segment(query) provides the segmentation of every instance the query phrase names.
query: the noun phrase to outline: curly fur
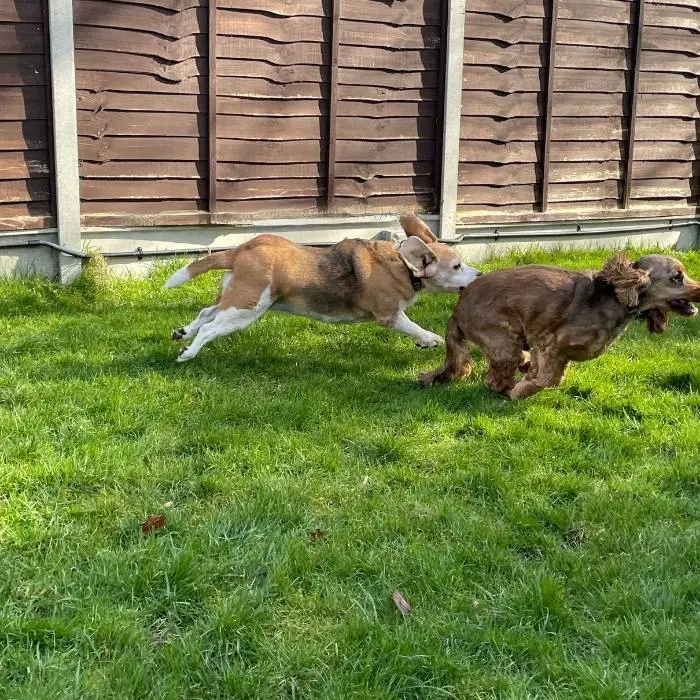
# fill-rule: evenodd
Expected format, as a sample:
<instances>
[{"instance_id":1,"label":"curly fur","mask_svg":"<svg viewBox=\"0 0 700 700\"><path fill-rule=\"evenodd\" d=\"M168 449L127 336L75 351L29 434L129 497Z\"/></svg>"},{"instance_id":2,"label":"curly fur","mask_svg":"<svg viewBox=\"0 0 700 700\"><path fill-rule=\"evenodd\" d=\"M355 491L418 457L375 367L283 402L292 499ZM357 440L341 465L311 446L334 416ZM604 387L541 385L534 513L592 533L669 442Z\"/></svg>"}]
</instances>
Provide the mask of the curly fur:
<instances>
[{"instance_id":1,"label":"curly fur","mask_svg":"<svg viewBox=\"0 0 700 700\"><path fill-rule=\"evenodd\" d=\"M627 307L634 308L639 305L639 296L650 284L649 272L635 267L635 264L624 255L619 254L608 260L600 274L602 280L613 287L618 300Z\"/></svg>"}]
</instances>

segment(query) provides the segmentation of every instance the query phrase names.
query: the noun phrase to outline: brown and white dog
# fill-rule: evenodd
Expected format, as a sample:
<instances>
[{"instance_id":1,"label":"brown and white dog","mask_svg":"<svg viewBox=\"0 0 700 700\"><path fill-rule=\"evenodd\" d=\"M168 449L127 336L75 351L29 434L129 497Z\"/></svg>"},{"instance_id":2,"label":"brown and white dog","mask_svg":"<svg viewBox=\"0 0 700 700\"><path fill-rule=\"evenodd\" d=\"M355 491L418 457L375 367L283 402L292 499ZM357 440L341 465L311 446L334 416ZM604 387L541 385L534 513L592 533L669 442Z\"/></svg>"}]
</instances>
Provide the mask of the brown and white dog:
<instances>
[{"instance_id":1,"label":"brown and white dog","mask_svg":"<svg viewBox=\"0 0 700 700\"><path fill-rule=\"evenodd\" d=\"M398 247L391 241L347 239L329 248L301 246L275 235L261 235L234 249L213 254L192 263L174 273L164 285L169 288L180 286L200 274L216 269L226 270L219 299L213 306L203 309L192 323L175 331L171 337L176 341L194 339L191 345L182 350L178 358L180 362L194 358L205 345L216 338L246 328L269 309L329 322L374 322L408 335L419 347L434 347L444 343L442 337L422 328L407 317L404 310L415 302L419 291L459 293L482 273L465 265L454 251L439 241L422 220L415 216L405 216L399 220L408 238Z\"/></svg>"}]
</instances>

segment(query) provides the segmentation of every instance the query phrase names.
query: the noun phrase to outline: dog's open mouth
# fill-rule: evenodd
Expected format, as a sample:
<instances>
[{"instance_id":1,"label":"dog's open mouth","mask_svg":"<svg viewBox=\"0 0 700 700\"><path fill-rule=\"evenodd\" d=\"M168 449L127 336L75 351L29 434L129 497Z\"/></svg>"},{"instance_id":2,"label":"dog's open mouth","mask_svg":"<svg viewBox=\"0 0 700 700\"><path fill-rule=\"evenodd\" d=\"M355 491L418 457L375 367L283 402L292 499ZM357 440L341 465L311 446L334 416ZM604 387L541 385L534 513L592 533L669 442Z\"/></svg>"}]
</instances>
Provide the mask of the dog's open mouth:
<instances>
[{"instance_id":1,"label":"dog's open mouth","mask_svg":"<svg viewBox=\"0 0 700 700\"><path fill-rule=\"evenodd\" d=\"M694 316L698 311L697 307L693 304L685 300L681 299L679 300L674 300L669 302L670 308L676 313L686 316Z\"/></svg>"}]
</instances>

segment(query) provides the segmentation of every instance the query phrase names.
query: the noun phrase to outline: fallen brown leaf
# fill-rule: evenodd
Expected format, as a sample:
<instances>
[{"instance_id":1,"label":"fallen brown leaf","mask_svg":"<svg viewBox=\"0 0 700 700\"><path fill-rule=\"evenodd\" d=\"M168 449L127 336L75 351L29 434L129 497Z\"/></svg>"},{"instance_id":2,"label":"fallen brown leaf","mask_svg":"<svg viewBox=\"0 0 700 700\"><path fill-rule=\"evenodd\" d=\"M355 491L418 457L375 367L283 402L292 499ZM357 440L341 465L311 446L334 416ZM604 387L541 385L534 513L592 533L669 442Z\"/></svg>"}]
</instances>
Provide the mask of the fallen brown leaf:
<instances>
[{"instance_id":1,"label":"fallen brown leaf","mask_svg":"<svg viewBox=\"0 0 700 700\"><path fill-rule=\"evenodd\" d=\"M326 533L321 529L317 529L310 533L309 538L309 542L313 544L323 541L326 537Z\"/></svg>"},{"instance_id":2,"label":"fallen brown leaf","mask_svg":"<svg viewBox=\"0 0 700 700\"><path fill-rule=\"evenodd\" d=\"M392 596L392 600L397 608L403 615L409 615L412 611L412 607L399 591L395 591Z\"/></svg>"},{"instance_id":3,"label":"fallen brown leaf","mask_svg":"<svg viewBox=\"0 0 700 700\"><path fill-rule=\"evenodd\" d=\"M157 531L161 529L165 526L166 522L166 518L162 515L153 515L148 517L142 525L142 530L144 534L150 534Z\"/></svg>"}]
</instances>

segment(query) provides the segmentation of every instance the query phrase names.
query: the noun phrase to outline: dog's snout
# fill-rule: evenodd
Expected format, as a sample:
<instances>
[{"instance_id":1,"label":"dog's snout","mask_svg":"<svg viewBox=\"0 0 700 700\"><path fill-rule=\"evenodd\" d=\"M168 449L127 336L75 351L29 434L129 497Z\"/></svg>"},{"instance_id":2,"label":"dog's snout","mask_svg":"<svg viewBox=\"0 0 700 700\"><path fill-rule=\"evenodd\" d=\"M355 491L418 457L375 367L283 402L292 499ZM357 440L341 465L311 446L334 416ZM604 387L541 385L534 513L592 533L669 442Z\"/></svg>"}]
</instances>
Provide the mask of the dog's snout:
<instances>
[{"instance_id":1,"label":"dog's snout","mask_svg":"<svg viewBox=\"0 0 700 700\"><path fill-rule=\"evenodd\" d=\"M476 277L479 277L483 275L483 272L478 270L476 270Z\"/></svg>"}]
</instances>

